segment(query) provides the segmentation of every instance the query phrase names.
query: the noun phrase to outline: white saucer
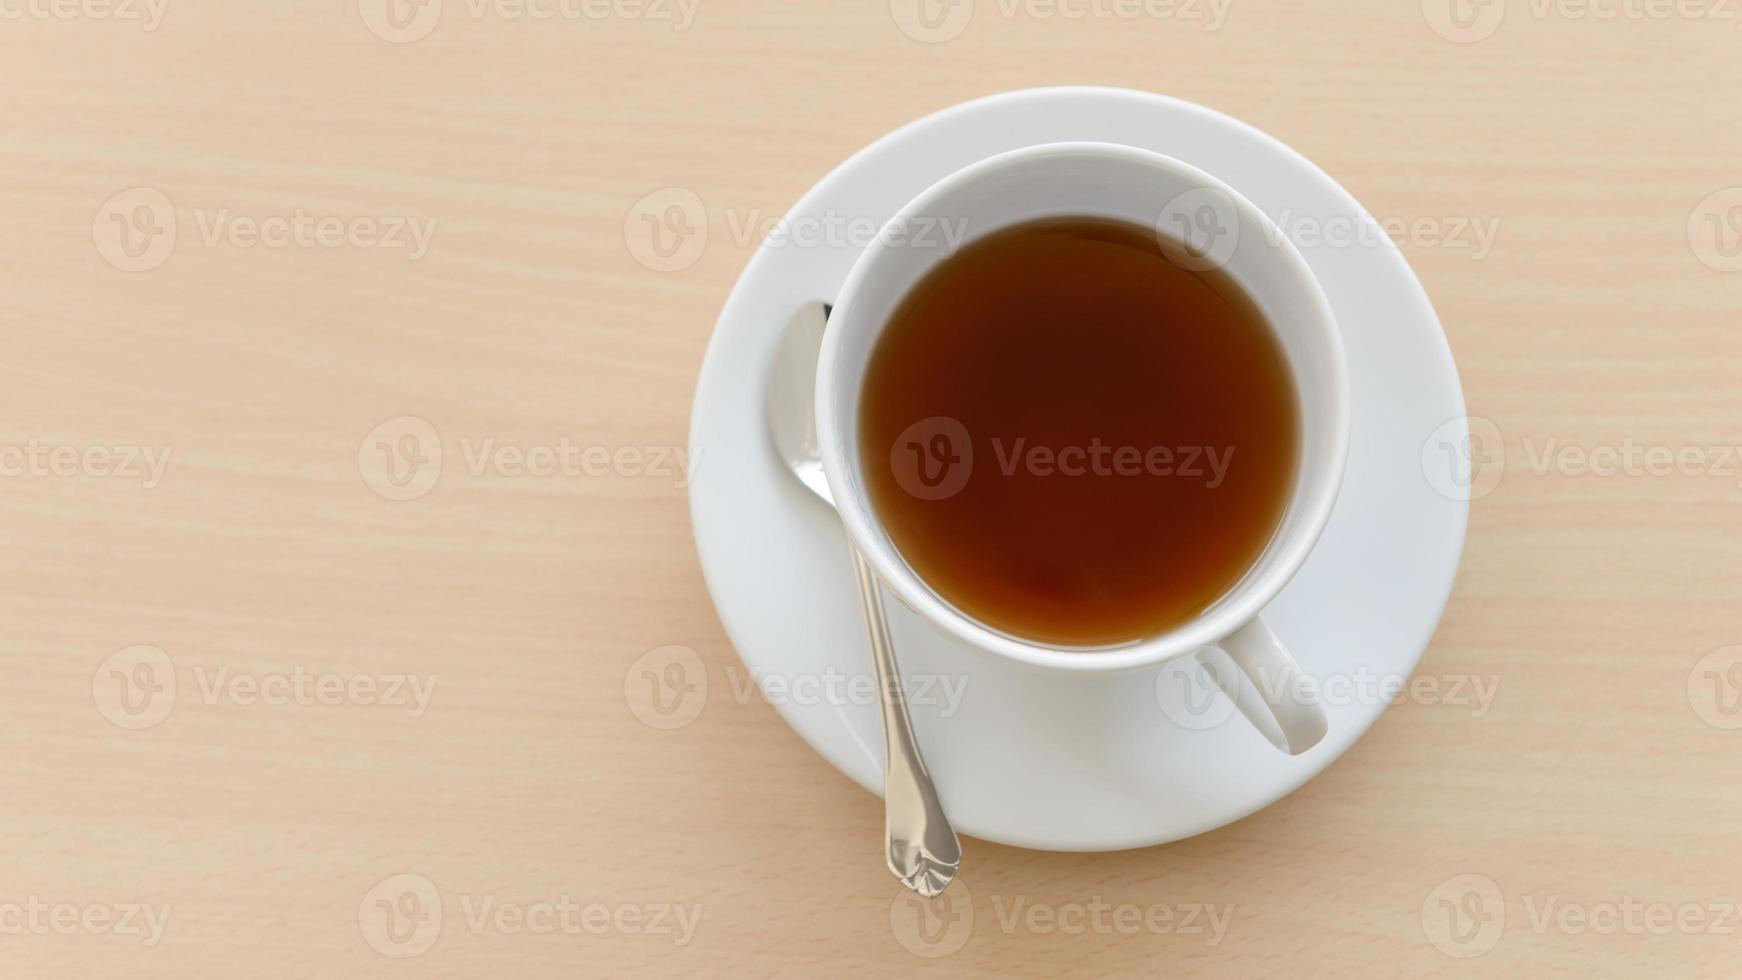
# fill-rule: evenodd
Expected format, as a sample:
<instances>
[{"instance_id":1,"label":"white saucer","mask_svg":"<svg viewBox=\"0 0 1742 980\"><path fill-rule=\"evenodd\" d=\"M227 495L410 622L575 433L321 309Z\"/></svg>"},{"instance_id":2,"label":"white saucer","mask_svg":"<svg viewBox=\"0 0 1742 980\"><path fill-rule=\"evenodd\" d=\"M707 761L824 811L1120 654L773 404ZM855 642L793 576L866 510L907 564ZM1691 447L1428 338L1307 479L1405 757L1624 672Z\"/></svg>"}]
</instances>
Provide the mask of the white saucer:
<instances>
[{"instance_id":1,"label":"white saucer","mask_svg":"<svg viewBox=\"0 0 1742 980\"><path fill-rule=\"evenodd\" d=\"M1423 445L1434 431L1460 429L1465 411L1456 371L1433 309L1408 264L1354 199L1309 161L1260 131L1204 107L1146 93L1101 88L1050 88L1009 93L960 105L905 126L856 154L817 184L788 214L824 230L857 218L883 221L929 184L978 159L1027 145L1074 140L1119 142L1172 155L1223 178L1275 219L1345 222L1336 246L1298 242L1334 309L1348 349L1352 400L1352 445L1342 492L1322 542L1265 616L1307 671L1320 678L1406 677L1423 654L1450 592L1465 532L1468 503L1435 490L1423 473ZM1157 668L1109 675L1061 675L1002 661L949 640L897 603L888 604L903 674L966 684L954 713L938 688L912 706L916 733L952 821L960 833L1011 845L1052 850L1110 850L1163 843L1208 831L1246 816L1294 790L1346 751L1386 708L1380 697L1327 697L1330 735L1303 756L1289 758L1237 715L1222 725L1185 725L1159 705ZM834 298L859 250L849 244L800 246L798 235L759 248L723 308L702 368L692 418L691 459L700 458L690 495L696 541L706 579L726 631L750 674L794 684L768 690L786 721L825 758L873 793L881 793L883 743L878 713L862 684L841 681L870 675L868 644L840 524L782 466L772 451L762 414L773 343L801 302ZM1351 220L1372 234L1346 234Z\"/></svg>"}]
</instances>

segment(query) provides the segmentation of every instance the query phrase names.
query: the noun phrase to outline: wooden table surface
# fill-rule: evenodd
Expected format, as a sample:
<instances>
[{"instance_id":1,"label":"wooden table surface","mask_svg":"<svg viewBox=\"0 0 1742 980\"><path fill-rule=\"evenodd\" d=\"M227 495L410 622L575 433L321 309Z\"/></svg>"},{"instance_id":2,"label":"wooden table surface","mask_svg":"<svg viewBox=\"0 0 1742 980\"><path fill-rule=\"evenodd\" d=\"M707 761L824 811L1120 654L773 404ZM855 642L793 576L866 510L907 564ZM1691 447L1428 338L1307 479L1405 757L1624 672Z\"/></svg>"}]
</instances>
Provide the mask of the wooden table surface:
<instances>
[{"instance_id":1,"label":"wooden table surface","mask_svg":"<svg viewBox=\"0 0 1742 980\"><path fill-rule=\"evenodd\" d=\"M350 0L0 0L4 359L0 371L1 566L0 973L8 977L831 975L1038 976L1497 975L1735 976L1742 961L1742 666L1742 466L1729 448L1742 441L1742 9L1728 0L1282 3L1277 0L984 0L976 7L784 0ZM727 669L737 666L698 571L680 465L696 375L717 312L757 241L729 230L780 213L840 159L903 122L976 95L1060 82L1129 86L1189 98L1251 121L1312 157L1393 228L1441 314L1482 439L1468 542L1455 592L1420 672L1496 685L1486 707L1423 696L1393 707L1347 755L1298 792L1244 821L1175 845L1114 854L1044 854L967 840L966 902L910 905L879 863L880 804L811 751L759 697L731 697ZM693 650L717 691L690 725L654 728L624 679L667 646ZM674 254L652 250L639 219L677 199L721 232Z\"/></svg>"}]
</instances>

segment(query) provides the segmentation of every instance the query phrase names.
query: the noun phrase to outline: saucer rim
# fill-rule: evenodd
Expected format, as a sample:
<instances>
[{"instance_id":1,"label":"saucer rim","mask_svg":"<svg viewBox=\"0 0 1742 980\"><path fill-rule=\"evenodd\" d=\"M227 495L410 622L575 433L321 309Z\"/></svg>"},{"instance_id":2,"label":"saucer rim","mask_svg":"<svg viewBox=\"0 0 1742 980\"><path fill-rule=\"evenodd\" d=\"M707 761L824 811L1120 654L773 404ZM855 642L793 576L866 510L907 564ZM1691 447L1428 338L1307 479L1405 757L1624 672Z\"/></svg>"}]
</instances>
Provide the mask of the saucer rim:
<instances>
[{"instance_id":1,"label":"saucer rim","mask_svg":"<svg viewBox=\"0 0 1742 980\"><path fill-rule=\"evenodd\" d=\"M788 214L804 210L812 201L836 193L835 185L864 158L922 129L946 125L962 117L1004 103L1063 98L1118 100L1137 112L1160 108L1185 113L1210 124L1231 128L1270 147L1295 166L1308 170L1354 214L1378 227L1371 214L1341 184L1293 147L1248 123L1212 108L1160 93L1106 86L1050 86L1001 92L955 104L905 123L872 141L829 170L786 210ZM955 823L959 833L1003 845L1060 852L1107 852L1148 847L1178 841L1232 824L1268 807L1317 776L1359 742L1385 712L1382 706L1358 719L1345 743L1320 759L1315 751L1299 758L1307 763L1254 796L1254 805L1237 804L1229 811L1188 823L1177 823L1158 831L1095 839L1047 835ZM1385 246L1372 251L1376 262L1380 253L1389 253L1389 275L1406 284L1409 301L1434 329L1423 332L1427 342L1414 353L1450 382L1453 412L1447 422L1468 418L1463 386L1443 326L1417 274L1387 237L1380 238ZM751 303L745 284L756 279L763 264L776 260L766 243L759 246L738 276L714 324L701 364L690 418L689 439L692 453L705 406L718 398L714 391L729 381L709 372L726 340L721 329ZM1468 530L1468 501L1458 501L1445 530L1454 531L1449 558L1422 588L1433 592L1435 613L1423 617L1409 642L1398 644L1407 651L1407 675L1415 673L1442 619L1459 571ZM873 774L865 778L834 743L811 731L810 718L791 703L771 703L776 712L805 743L848 778L881 798L881 760L871 755ZM708 558L699 528L697 498L692 484L689 509L693 536L709 597L738 659L750 668L742 652L747 647L725 613L716 571ZM1026 672L1049 671L964 644L980 661Z\"/></svg>"}]
</instances>

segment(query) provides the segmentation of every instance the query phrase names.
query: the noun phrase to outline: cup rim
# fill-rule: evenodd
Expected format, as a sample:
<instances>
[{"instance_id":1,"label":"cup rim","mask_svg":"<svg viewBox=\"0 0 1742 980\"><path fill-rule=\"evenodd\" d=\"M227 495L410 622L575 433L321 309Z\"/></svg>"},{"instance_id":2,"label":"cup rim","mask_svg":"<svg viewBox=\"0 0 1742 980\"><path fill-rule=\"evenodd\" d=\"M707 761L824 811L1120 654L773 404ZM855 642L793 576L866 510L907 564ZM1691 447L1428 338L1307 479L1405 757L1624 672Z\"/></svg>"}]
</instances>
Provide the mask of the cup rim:
<instances>
[{"instance_id":1,"label":"cup rim","mask_svg":"<svg viewBox=\"0 0 1742 980\"><path fill-rule=\"evenodd\" d=\"M1296 574L1323 533L1339 491L1349 446L1349 402L1346 355L1330 304L1299 250L1262 210L1230 186L1205 171L1165 154L1121 144L1071 141L1035 145L1004 152L967 165L924 189L884 224L885 231L935 211L935 202L963 186L1006 168L1043 158L1072 156L1137 162L1226 195L1243 218L1260 224L1267 247L1276 248L1283 266L1294 281L1289 288L1312 306L1312 321L1333 353L1329 403L1314 409L1331 415L1331 451L1315 465L1318 481L1295 492L1290 505L1300 507L1291 535L1266 547L1273 560L1268 568L1221 605L1169 631L1112 647L1066 647L1027 641L974 621L926 585L903 559L848 475L853 447L842 444L832 412L836 402L836 373L845 330L825 329L818 365L815 408L823 467L846 531L885 585L928 622L971 647L1037 667L1090 672L1110 672L1151 666L1217 643L1259 616ZM856 259L836 299L831 321L844 321L894 237L881 232Z\"/></svg>"}]
</instances>

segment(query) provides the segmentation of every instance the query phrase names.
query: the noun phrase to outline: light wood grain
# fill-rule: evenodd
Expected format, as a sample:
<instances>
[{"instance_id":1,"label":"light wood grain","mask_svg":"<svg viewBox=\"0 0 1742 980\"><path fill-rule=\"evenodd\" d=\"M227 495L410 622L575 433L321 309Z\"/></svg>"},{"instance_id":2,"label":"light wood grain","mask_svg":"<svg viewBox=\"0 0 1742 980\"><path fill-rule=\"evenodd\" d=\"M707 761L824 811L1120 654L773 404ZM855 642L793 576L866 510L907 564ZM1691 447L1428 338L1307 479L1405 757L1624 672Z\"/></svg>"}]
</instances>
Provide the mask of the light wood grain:
<instances>
[{"instance_id":1,"label":"light wood grain","mask_svg":"<svg viewBox=\"0 0 1742 980\"><path fill-rule=\"evenodd\" d=\"M888 4L704 0L687 31L641 18L536 21L471 15L455 0L428 38L393 44L370 33L356 3L168 1L160 25L39 15L15 0L0 24L0 213L4 218L0 444L151 447L172 453L163 480L23 474L0 479L0 658L8 680L0 697L0 974L19 977L822 975L1054 976L1735 975L1742 926L1643 935L1534 928L1528 903L1705 905L1742 900L1736 826L1742 735L1703 721L1688 700L1688 674L1706 652L1742 641L1742 474L1611 478L1533 472L1529 456L1545 444L1742 445L1742 276L1702 264L1688 239L1689 213L1715 190L1742 185L1742 35L1735 19L1542 17L1517 0L1492 38L1464 45L1436 36L1417 3L1233 1L1219 30L1177 20L1045 20L984 2L960 38L924 45L901 33ZM625 708L624 673L645 650L692 647L718 682L736 661L703 590L679 481L657 476L473 478L452 455L435 490L411 502L386 501L359 474L358 445L378 423L408 415L432 420L445 442L680 447L707 333L754 244L716 235L695 265L665 274L638 263L623 233L633 203L659 187L689 188L714 216L779 213L840 159L900 123L978 94L1064 81L1169 92L1246 118L1310 155L1381 217L1498 221L1490 252L1403 241L1445 323L1474 414L1493 421L1506 445L1504 481L1475 505L1458 587L1422 671L1499 679L1492 711L1406 702L1305 789L1245 821L1182 844L1116 855L1058 855L966 842L974 932L952 956L918 958L890 926L896 887L876 858L881 807L807 748L763 702L714 699L694 725L658 732ZM427 256L357 246L252 248L201 240L199 217L292 215L414 216L437 222ZM577 903L701 905L693 937L469 929L460 896L523 906L568 896ZM241 675L417 675L438 685L431 706L208 703L198 684L221 669ZM1056 933L999 924L1016 898L1033 905L1232 904L1227 935ZM91 227L106 199L132 187L157 188L176 208L179 241L168 262L129 274L104 261ZM1448 958L1426 936L1423 906L1440 883L1465 873L1491 877L1506 898L1505 935L1479 960ZM358 918L370 889L402 872L435 882L447 909L439 942L404 960L371 949ZM180 686L163 723L132 732L99 711L92 678L112 653L139 644L163 650ZM162 940L17 925L31 899L79 907L171 906Z\"/></svg>"}]
</instances>

